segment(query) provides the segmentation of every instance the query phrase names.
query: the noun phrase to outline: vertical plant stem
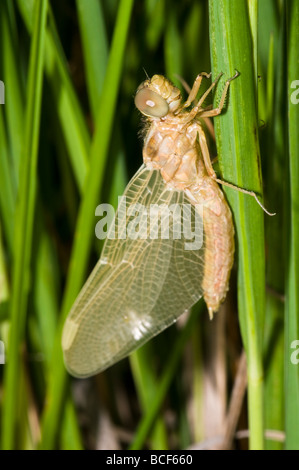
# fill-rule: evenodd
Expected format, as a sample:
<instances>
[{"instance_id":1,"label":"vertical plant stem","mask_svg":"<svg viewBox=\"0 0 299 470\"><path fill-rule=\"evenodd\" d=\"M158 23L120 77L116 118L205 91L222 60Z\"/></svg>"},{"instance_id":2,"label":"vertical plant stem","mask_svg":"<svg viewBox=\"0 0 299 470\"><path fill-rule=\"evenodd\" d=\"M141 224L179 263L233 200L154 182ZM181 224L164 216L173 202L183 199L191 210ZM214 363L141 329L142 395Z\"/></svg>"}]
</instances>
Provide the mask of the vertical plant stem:
<instances>
[{"instance_id":1,"label":"vertical plant stem","mask_svg":"<svg viewBox=\"0 0 299 470\"><path fill-rule=\"evenodd\" d=\"M256 110L254 63L252 41L247 1L232 2L228 0L210 0L210 32L212 67L214 78L219 72L224 71L225 79L234 75L236 68L241 74L231 84L227 109L224 115L215 119L216 140L220 165L224 180L231 182L242 188L253 190L261 196L262 188ZM252 198L233 190L224 190L233 211L236 228L238 271L238 296L239 316L242 336L247 356L248 368L248 394L250 441L250 449L263 449L263 385L262 344L265 303L265 274L263 213Z\"/></svg>"},{"instance_id":2,"label":"vertical plant stem","mask_svg":"<svg viewBox=\"0 0 299 470\"><path fill-rule=\"evenodd\" d=\"M289 150L290 196L290 227L289 252L287 268L286 303L286 310L285 314L286 322L285 353L286 383L286 403L285 407L286 415L286 448L290 450L299 449L299 426L298 422L299 412L299 372L298 364L294 364L290 359L293 341L298 340L299 336L299 295L298 291L299 281L299 177L299 144L298 140L299 118L298 92L294 93L295 87L298 91L299 69L298 55L299 33L299 2L292 0L287 3L287 32L288 68L288 128Z\"/></svg>"},{"instance_id":3,"label":"vertical plant stem","mask_svg":"<svg viewBox=\"0 0 299 470\"><path fill-rule=\"evenodd\" d=\"M258 40L257 42L258 33L257 29L258 23L258 0L248 0L248 8L250 28L252 37L253 53L253 61L254 69L255 83L257 87L258 71L257 73L258 65Z\"/></svg>"},{"instance_id":4,"label":"vertical plant stem","mask_svg":"<svg viewBox=\"0 0 299 470\"><path fill-rule=\"evenodd\" d=\"M285 430L284 407L284 304L282 298L277 298L272 292L284 293L285 283L285 263L283 250L286 224L284 220L286 216L283 209L284 199L282 195L287 188L286 181L287 168L288 162L286 136L286 103L285 94L286 88L285 59L285 14L276 17L276 4L268 1L259 3L259 18L263 20L259 22L259 73L263 77L259 83L259 118L267 124L260 131L260 141L264 156L264 160L267 170L265 177L265 189L269 203L278 214L274 217L265 217L267 257L266 282L271 289L266 292L266 301L264 353L265 383L264 387L265 429ZM282 442L266 439L266 450L280 450L284 447ZM279 20L280 28L276 25Z\"/></svg>"},{"instance_id":5,"label":"vertical plant stem","mask_svg":"<svg viewBox=\"0 0 299 470\"><path fill-rule=\"evenodd\" d=\"M20 183L19 198L16 213L16 219L18 223L18 228L15 232L14 259L10 315L11 327L9 342L9 358L5 373L5 393L3 411L3 448L8 449L14 448L18 406L20 366L20 348L24 330L27 305L27 293L28 277L30 269L30 264L36 188L36 173L38 149L43 70L44 41L47 10L47 1L42 2L36 2L34 18L34 26L30 56L25 125L25 139L23 156L20 169Z\"/></svg>"}]
</instances>

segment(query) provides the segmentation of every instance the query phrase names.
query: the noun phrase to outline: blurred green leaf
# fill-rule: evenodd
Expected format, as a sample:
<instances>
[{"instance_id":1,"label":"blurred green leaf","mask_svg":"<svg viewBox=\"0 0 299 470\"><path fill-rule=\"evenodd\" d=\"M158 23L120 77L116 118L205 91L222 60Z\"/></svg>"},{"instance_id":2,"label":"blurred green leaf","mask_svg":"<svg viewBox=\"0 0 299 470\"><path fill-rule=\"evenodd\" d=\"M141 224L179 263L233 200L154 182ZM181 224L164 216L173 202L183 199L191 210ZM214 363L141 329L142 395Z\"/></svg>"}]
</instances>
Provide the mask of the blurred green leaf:
<instances>
[{"instance_id":1,"label":"blurred green leaf","mask_svg":"<svg viewBox=\"0 0 299 470\"><path fill-rule=\"evenodd\" d=\"M299 295L298 291L299 279L299 182L298 178L299 170L299 143L298 139L299 119L299 114L298 97L295 101L294 94L294 88L298 88L299 67L298 54L299 28L299 2L292 0L287 3L287 29L288 63L288 129L289 151L290 205L289 213L290 219L289 240L288 244L289 248L287 262L286 291L286 302L285 317L286 325L285 348L286 396L286 449L291 450L299 450L299 425L297 417L299 416L299 370L297 364L292 363L290 356L293 351L292 342L299 339Z\"/></svg>"},{"instance_id":2,"label":"blurred green leaf","mask_svg":"<svg viewBox=\"0 0 299 470\"><path fill-rule=\"evenodd\" d=\"M9 359L5 373L5 389L11 391L4 396L2 439L3 438L3 449L13 449L15 445L15 427L17 419L17 410L21 356L20 355L20 345L23 338L26 319L27 299L27 292L29 280L29 267L31 255L36 187L36 175L42 89L44 42L47 8L47 1L40 3L36 2L29 69L25 120L25 138L23 152L23 158L20 164L20 182L19 197L16 212L16 219L18 223L18 229L15 233L14 263L10 312L11 324L9 354Z\"/></svg>"},{"instance_id":3,"label":"blurred green leaf","mask_svg":"<svg viewBox=\"0 0 299 470\"><path fill-rule=\"evenodd\" d=\"M245 189L253 190L260 195L262 190L256 109L256 100L255 89L256 79L254 75L253 58L253 46L246 0L235 2L224 0L217 1L211 0L210 5L210 33L212 48L212 69L214 77L222 70L227 78L232 77L237 69L241 74L231 83L227 110L223 116L215 119L216 140L223 179ZM265 272L263 212L254 199L235 190L223 188L233 211L236 226L238 270L238 294L239 316L243 340L247 354L248 368L249 410L250 445L251 449L263 449L263 387L262 349L263 327L265 311ZM225 34L227 30L231 31L230 35Z\"/></svg>"}]
</instances>

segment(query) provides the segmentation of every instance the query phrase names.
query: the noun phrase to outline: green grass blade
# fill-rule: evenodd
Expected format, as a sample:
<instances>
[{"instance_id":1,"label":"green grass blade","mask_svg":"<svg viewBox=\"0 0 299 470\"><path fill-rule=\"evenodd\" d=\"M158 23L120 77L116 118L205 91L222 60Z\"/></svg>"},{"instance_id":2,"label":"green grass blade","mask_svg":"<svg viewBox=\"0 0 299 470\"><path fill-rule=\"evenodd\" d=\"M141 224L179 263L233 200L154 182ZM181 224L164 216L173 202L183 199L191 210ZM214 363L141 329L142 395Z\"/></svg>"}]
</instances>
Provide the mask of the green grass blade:
<instances>
[{"instance_id":1,"label":"green grass blade","mask_svg":"<svg viewBox=\"0 0 299 470\"><path fill-rule=\"evenodd\" d=\"M268 0L259 3L259 28L258 35L263 38L259 43L259 66L262 79L259 83L259 100L261 85L267 85L264 89L265 100L263 109L259 108L259 112L266 125L260 128L260 139L262 154L266 157L264 162L266 170L265 177L266 205L270 204L278 214L274 217L265 217L267 262L266 281L269 288L266 297L265 333L264 346L265 391L264 399L265 415L265 429L284 431L285 425L284 412L284 305L283 301L285 268L284 252L281 248L284 244L284 223L283 210L284 176L286 172L287 162L285 125L285 103L286 77L284 71L285 54L284 49L285 33L284 29L285 19L284 13L280 19L280 28L278 29L275 12L276 5ZM266 439L266 450L275 450L283 448L283 443L268 439ZM264 60L268 56L268 63Z\"/></svg>"},{"instance_id":2,"label":"green grass blade","mask_svg":"<svg viewBox=\"0 0 299 470\"><path fill-rule=\"evenodd\" d=\"M194 2L188 12L188 17L184 26L184 36L182 40L184 45L183 49L184 61L183 59L184 67L184 77L187 81L187 78L191 80L191 85L198 73L202 71L210 72L210 60L208 34L208 2ZM203 44L199 55L199 44Z\"/></svg>"},{"instance_id":3,"label":"green grass blade","mask_svg":"<svg viewBox=\"0 0 299 470\"><path fill-rule=\"evenodd\" d=\"M101 3L96 0L91 0L87 2L83 0L77 0L77 7L79 23L84 53L85 66L88 94L94 120L96 118L105 76L105 72L108 58L108 43L106 35L104 20Z\"/></svg>"},{"instance_id":4,"label":"green grass blade","mask_svg":"<svg viewBox=\"0 0 299 470\"><path fill-rule=\"evenodd\" d=\"M64 136L76 180L80 191L82 192L88 168L88 155L90 148L90 139L85 120L72 84L70 78L67 63L64 54L56 29L54 18L50 7L49 9L49 19L47 28L45 48L45 73L50 82L51 89L53 96L53 101ZM34 0L18 0L19 9L29 33L32 31L32 16Z\"/></svg>"},{"instance_id":5,"label":"green grass blade","mask_svg":"<svg viewBox=\"0 0 299 470\"><path fill-rule=\"evenodd\" d=\"M8 449L14 448L15 430L17 419L17 398L19 390L18 383L20 371L20 344L24 332L27 298L26 286L28 282L29 263L30 263L36 187L36 174L38 147L40 114L42 90L43 68L44 40L47 11L47 1L36 4L35 17L30 58L27 94L25 138L23 157L21 164L19 199L17 207L17 213L18 229L15 235L15 246L11 306L11 325L9 351L9 359L5 373L5 400L3 410L3 448Z\"/></svg>"},{"instance_id":6,"label":"green grass blade","mask_svg":"<svg viewBox=\"0 0 299 470\"><path fill-rule=\"evenodd\" d=\"M257 86L258 74L257 72L258 68L257 66L258 62L258 43L257 38L258 34L257 30L258 26L258 0L247 0L248 4L248 12L250 27L252 38L253 57L254 73L256 84Z\"/></svg>"},{"instance_id":7,"label":"green grass blade","mask_svg":"<svg viewBox=\"0 0 299 470\"><path fill-rule=\"evenodd\" d=\"M84 55L88 94L94 120L96 120L107 66L108 56L108 41L106 35L103 12L101 5L97 0L93 0L87 3L83 0L77 0L77 8ZM109 170L112 175L108 182L107 188L103 188L107 195L112 196L112 204L116 209L117 205L117 197L121 195L126 185L124 156L124 152L120 128L120 123L117 116L116 121L113 141L110 149Z\"/></svg>"},{"instance_id":8,"label":"green grass blade","mask_svg":"<svg viewBox=\"0 0 299 470\"><path fill-rule=\"evenodd\" d=\"M7 301L9 297L9 291L7 275L5 263L5 259L4 252L2 236L1 223L0 224L0 305Z\"/></svg>"},{"instance_id":9,"label":"green grass blade","mask_svg":"<svg viewBox=\"0 0 299 470\"><path fill-rule=\"evenodd\" d=\"M292 342L299 339L299 294L298 290L299 282L299 181L298 177L299 173L299 143L298 139L299 119L298 90L299 67L298 56L299 30L298 26L299 22L299 2L292 0L287 3L287 29L288 71L288 129L289 151L290 195L290 228L289 255L287 267L286 304L286 325L285 348L286 388L286 401L285 405L286 417L286 449L299 450L299 371L298 364L294 363L289 359L293 350ZM294 81L297 80L297 95L294 94Z\"/></svg>"},{"instance_id":10,"label":"green grass blade","mask_svg":"<svg viewBox=\"0 0 299 470\"><path fill-rule=\"evenodd\" d=\"M177 24L178 16L175 12L178 10L179 4L177 4L177 8L171 7L168 13L168 20L166 24L165 36L164 41L164 46L165 66L168 78L178 85L180 83L176 77L176 74L182 76L182 60L181 43Z\"/></svg>"},{"instance_id":11,"label":"green grass blade","mask_svg":"<svg viewBox=\"0 0 299 470\"><path fill-rule=\"evenodd\" d=\"M1 219L0 220L0 340L3 341L5 350L4 352L7 356L8 334L8 321L6 321L8 318L9 303L10 289L8 278L6 262L5 257L5 252L3 242L2 234Z\"/></svg>"},{"instance_id":12,"label":"green grass blade","mask_svg":"<svg viewBox=\"0 0 299 470\"><path fill-rule=\"evenodd\" d=\"M61 339L62 323L65 319L83 283L92 242L94 231L94 211L98 201L98 197L103 179L106 160L116 107L116 102L120 81L126 41L133 4L133 0L122 0L119 7L116 23L103 90L101 101L96 123L96 129L91 151L90 171L86 182L84 194L80 208L78 219L74 246L72 252L66 288L63 301L60 329L58 328L53 360L52 365L52 380L49 390L49 399L43 422L43 438L42 448L52 448L54 444L58 426L66 378L61 349Z\"/></svg>"},{"instance_id":13,"label":"green grass blade","mask_svg":"<svg viewBox=\"0 0 299 470\"><path fill-rule=\"evenodd\" d=\"M129 448L131 450L136 450L141 449L149 433L165 397L170 384L174 377L175 372L182 354L183 349L187 341L189 340L193 330L195 322L198 318L198 310L196 306L192 311L187 323L181 332L171 353L167 364L163 372L151 404L147 411L140 422L134 439Z\"/></svg>"},{"instance_id":14,"label":"green grass blade","mask_svg":"<svg viewBox=\"0 0 299 470\"><path fill-rule=\"evenodd\" d=\"M101 5L97 0L93 0L87 3L83 0L77 0L77 8L84 55L88 94L94 120L96 120L104 81L108 58L108 41L106 35L103 13ZM123 191L126 185L123 143L122 142L119 119L116 116L116 121L113 141L110 149L109 170L112 175L108 182L107 188L103 188L107 195L113 193L112 200L112 204L117 208L117 198Z\"/></svg>"},{"instance_id":15,"label":"green grass blade","mask_svg":"<svg viewBox=\"0 0 299 470\"><path fill-rule=\"evenodd\" d=\"M2 109L0 109L0 139L1 143L0 148L0 189L1 187L0 196L0 212L2 216L5 235L11 256L13 252L13 244L14 222L16 192L13 183L12 171L9 163L8 152L8 148L5 128Z\"/></svg>"},{"instance_id":16,"label":"green grass blade","mask_svg":"<svg viewBox=\"0 0 299 470\"><path fill-rule=\"evenodd\" d=\"M70 78L67 64L61 44L57 33L53 15L50 8L49 13L49 27L46 38L45 63L45 71L49 80L58 116L63 132L75 178L79 189L82 192L88 169L88 154L90 150L90 139L85 120Z\"/></svg>"},{"instance_id":17,"label":"green grass blade","mask_svg":"<svg viewBox=\"0 0 299 470\"><path fill-rule=\"evenodd\" d=\"M156 49L158 45L164 30L165 26L165 14L166 2L162 2L158 0L145 0L145 12L147 19L147 27L145 31L147 48L152 51Z\"/></svg>"},{"instance_id":18,"label":"green grass blade","mask_svg":"<svg viewBox=\"0 0 299 470\"><path fill-rule=\"evenodd\" d=\"M51 241L40 227L38 238L36 245L36 250L34 286L34 303L39 330L39 337L40 345L39 350L43 352L46 369L48 367L52 353L56 327L59 309L58 304L58 281L59 279L57 261ZM37 206L37 216L42 216L41 208ZM41 223L37 222L38 226Z\"/></svg>"},{"instance_id":19,"label":"green grass blade","mask_svg":"<svg viewBox=\"0 0 299 470\"><path fill-rule=\"evenodd\" d=\"M9 146L5 145L6 141L4 133L1 139L1 147L2 155L0 160L2 184L1 183L0 204L3 208L3 216L6 220L5 229L5 238L8 244L9 252L12 257L13 245L13 233L16 195L19 169L17 163L23 159L15 152L24 150L14 145L20 137L23 147L24 132L18 131L18 123L21 116L23 123L24 116L23 101L17 98L22 89L23 81L20 65L24 63L24 51L20 45L18 36L19 31L9 23L13 23L13 3L9 1L7 12L5 8L5 2L0 3L5 12L1 15L2 21L5 17L6 24L1 33L7 32L7 40L11 43L7 45L4 40L2 43L5 48L3 66L8 68L9 74L9 87L10 93L6 95L6 101L5 106L1 107L1 123L2 121L2 109L6 118L7 133L14 136L14 140L9 142ZM45 230L44 216L38 204L37 218L41 228L41 237L44 241L46 248L43 252L35 252L33 256L39 265L37 277L31 277L34 305L40 330L37 338L45 337L45 341L40 343L36 351L44 356L46 360L44 364L45 366L53 343L53 337L52 333L57 319L57 308L53 308L57 303L57 294L53 288L54 280L58 279L57 274L50 270L52 252L50 253L50 239ZM7 318L8 302L1 304L1 319ZM32 17L34 2L25 2L29 12ZM33 328L29 328L27 341L32 345L34 341L31 332ZM47 261L39 264L39 257L42 253L47 257ZM10 119L9 114L11 108L15 111L16 118ZM40 369L41 374L47 374L46 367ZM19 436L22 440L21 434L25 434L26 430L22 428ZM14 52L8 61L7 56L11 50ZM79 442L74 438L73 439L74 445ZM30 32L33 26L30 22ZM51 105L51 111L53 107L53 99ZM73 421L73 429L76 422Z\"/></svg>"},{"instance_id":20,"label":"green grass blade","mask_svg":"<svg viewBox=\"0 0 299 470\"><path fill-rule=\"evenodd\" d=\"M133 353L130 357L130 363L132 370L134 381L142 410L144 415L146 414L147 410L151 408L153 400L157 391L159 384L153 365L153 360L154 354L153 347L153 343L149 342ZM168 447L166 431L162 417L157 417L155 424L150 436L150 448L164 450L168 449Z\"/></svg>"},{"instance_id":21,"label":"green grass blade","mask_svg":"<svg viewBox=\"0 0 299 470\"><path fill-rule=\"evenodd\" d=\"M5 0L0 3L0 15L1 27L0 27L2 42L2 55L1 59L3 63L3 77L0 78L6 83L6 99L5 110L7 122L8 134L8 139L11 150L12 158L15 169L15 175L18 181L19 173L20 157L22 153L22 149L24 136L24 94L23 83L20 79L21 74L20 63L18 60L19 47L20 47L18 35L16 29L14 14L14 4L8 0Z\"/></svg>"},{"instance_id":22,"label":"green grass blade","mask_svg":"<svg viewBox=\"0 0 299 470\"><path fill-rule=\"evenodd\" d=\"M236 68L241 74L231 85L227 111L223 116L215 119L215 125L218 152L223 179L244 188L255 191L258 195L262 193L256 111L255 85L256 79L252 65L253 61L253 51L247 5L246 1L231 2L226 0L210 0L210 30L212 66L214 77L222 70L226 78L233 76ZM239 316L243 341L246 349L248 365L248 374L250 445L251 449L263 449L263 378L262 355L263 324L265 309L265 272L263 212L252 198L233 190L225 190L229 202L233 211L236 227L238 270L238 294Z\"/></svg>"}]
</instances>

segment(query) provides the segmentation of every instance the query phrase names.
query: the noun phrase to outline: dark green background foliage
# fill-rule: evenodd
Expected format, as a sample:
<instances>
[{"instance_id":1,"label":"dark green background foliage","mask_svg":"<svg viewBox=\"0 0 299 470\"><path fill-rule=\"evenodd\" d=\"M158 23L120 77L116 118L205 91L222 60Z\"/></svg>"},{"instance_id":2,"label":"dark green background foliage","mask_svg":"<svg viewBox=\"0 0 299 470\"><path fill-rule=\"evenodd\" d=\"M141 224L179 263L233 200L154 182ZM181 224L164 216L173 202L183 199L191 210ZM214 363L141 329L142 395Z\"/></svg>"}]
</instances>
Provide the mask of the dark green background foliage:
<instances>
[{"instance_id":1,"label":"dark green background foliage","mask_svg":"<svg viewBox=\"0 0 299 470\"><path fill-rule=\"evenodd\" d=\"M183 2L166 0L70 0L66 1L0 0L0 79L5 83L5 104L0 106L0 337L6 347L6 365L0 365L0 435L2 448L16 449L127 448L178 449L194 445L198 447L222 447L221 435L226 435L226 446L238 448L299 449L299 366L291 362L292 347L299 338L299 224L298 220L299 202L299 105L290 99L299 76L298 50L299 38L299 3L295 0L187 0ZM224 74L214 94L214 104L218 102L225 80L239 70L240 76L232 83L223 115L214 119L216 143L210 142L212 156L218 155L217 172L227 181L256 192L269 210L278 213L275 217L267 217L251 197L229 189L224 191L233 213L236 230L236 253L228 299L213 322L209 322L203 301L196 306L188 319L171 328L125 360L95 378L79 382L68 377L62 360L61 333L63 323L75 298L99 256L101 245L94 237L95 207L102 202L116 203L128 180L142 163L142 142L138 135L141 117L134 107L134 92L145 76L144 69L149 76L157 73L164 74L182 89L178 75L191 85L200 71ZM248 391L241 410L231 396L243 347L247 357ZM249 429L250 439L233 439L235 427L230 428L226 418L228 407L240 430Z\"/></svg>"}]
</instances>

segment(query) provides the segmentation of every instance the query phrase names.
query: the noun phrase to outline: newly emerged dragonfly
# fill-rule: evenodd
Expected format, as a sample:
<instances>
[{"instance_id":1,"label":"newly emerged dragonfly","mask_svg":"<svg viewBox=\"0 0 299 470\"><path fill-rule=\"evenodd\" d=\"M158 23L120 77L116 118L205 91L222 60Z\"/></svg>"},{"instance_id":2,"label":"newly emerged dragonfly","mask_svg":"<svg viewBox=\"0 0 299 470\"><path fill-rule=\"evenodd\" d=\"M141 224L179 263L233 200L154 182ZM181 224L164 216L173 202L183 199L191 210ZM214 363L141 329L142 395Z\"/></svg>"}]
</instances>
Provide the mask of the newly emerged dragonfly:
<instances>
[{"instance_id":1,"label":"newly emerged dragonfly","mask_svg":"<svg viewBox=\"0 0 299 470\"><path fill-rule=\"evenodd\" d=\"M202 79L211 76L203 72L196 79L186 102L182 103L181 91L163 76L155 75L141 84L136 92L135 101L136 106L146 118L143 158L144 163L129 183L124 194L124 202L118 210L118 215L125 212L124 227L130 223L129 209L134 203L146 208L158 205L182 207L189 206L193 215L193 228L203 231L202 243L191 250L186 249L185 240L177 236L175 222L170 223L168 237L152 236L145 217L139 221L146 236L106 238L101 257L74 304L64 326L62 342L66 367L73 376L86 377L100 372L123 358L170 325L203 296L211 318L225 298L234 254L234 230L231 212L218 183L232 185L218 180L212 166L206 139L201 119L220 115L230 83L238 74L226 81L219 105L216 109L202 107L204 101L221 75L216 79L197 102L196 99ZM194 216L198 215L198 206L203 208L200 214L200 227L194 225ZM121 229L119 220L117 216L113 227L120 235ZM257 202L261 205L253 192L242 190L256 198ZM184 214L180 220L184 222Z\"/></svg>"}]
</instances>

